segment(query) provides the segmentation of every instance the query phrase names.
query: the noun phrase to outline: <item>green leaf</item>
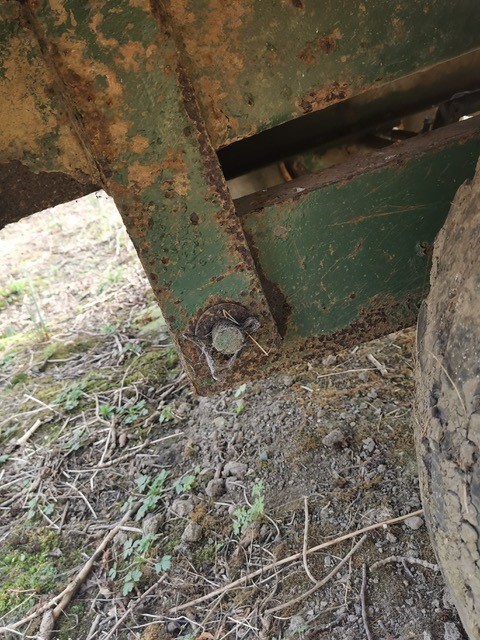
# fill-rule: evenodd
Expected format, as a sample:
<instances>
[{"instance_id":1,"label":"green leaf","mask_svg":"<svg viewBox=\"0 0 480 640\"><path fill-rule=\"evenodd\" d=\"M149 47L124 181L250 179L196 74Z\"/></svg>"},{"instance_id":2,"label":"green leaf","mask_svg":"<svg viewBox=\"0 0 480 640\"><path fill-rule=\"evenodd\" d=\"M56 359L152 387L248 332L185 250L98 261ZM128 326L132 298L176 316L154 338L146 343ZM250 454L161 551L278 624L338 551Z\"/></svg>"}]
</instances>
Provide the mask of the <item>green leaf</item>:
<instances>
[{"instance_id":1,"label":"green leaf","mask_svg":"<svg viewBox=\"0 0 480 640\"><path fill-rule=\"evenodd\" d=\"M131 575L131 577L134 582L138 582L141 579L142 575L142 571L137 569L130 571Z\"/></svg>"},{"instance_id":2,"label":"green leaf","mask_svg":"<svg viewBox=\"0 0 480 640\"><path fill-rule=\"evenodd\" d=\"M132 555L134 548L133 549L134 542L132 538L129 538L124 542L123 547L123 559L127 559Z\"/></svg>"},{"instance_id":3,"label":"green leaf","mask_svg":"<svg viewBox=\"0 0 480 640\"><path fill-rule=\"evenodd\" d=\"M171 407L167 406L162 409L160 414L159 419L160 424L170 421L174 419L174 415L172 410Z\"/></svg>"},{"instance_id":4,"label":"green leaf","mask_svg":"<svg viewBox=\"0 0 480 640\"><path fill-rule=\"evenodd\" d=\"M129 594L133 589L135 585L135 583L130 581L124 583L122 591L122 595L125 596Z\"/></svg>"},{"instance_id":5,"label":"green leaf","mask_svg":"<svg viewBox=\"0 0 480 640\"><path fill-rule=\"evenodd\" d=\"M172 564L171 559L171 555L164 555L159 562L155 564L155 571L158 573L164 572L169 570L170 569Z\"/></svg>"},{"instance_id":6,"label":"green leaf","mask_svg":"<svg viewBox=\"0 0 480 640\"><path fill-rule=\"evenodd\" d=\"M142 571L138 569L133 569L126 574L122 591L122 594L125 596L129 594L134 588L136 583L141 579L142 575Z\"/></svg>"},{"instance_id":7,"label":"green leaf","mask_svg":"<svg viewBox=\"0 0 480 640\"><path fill-rule=\"evenodd\" d=\"M247 386L245 383L236 389L236 390L234 394L235 398L239 398L245 391L247 387Z\"/></svg>"},{"instance_id":8,"label":"green leaf","mask_svg":"<svg viewBox=\"0 0 480 640\"><path fill-rule=\"evenodd\" d=\"M135 480L135 483L139 492L143 493L149 483L151 479L151 476L147 475L141 475L140 477Z\"/></svg>"},{"instance_id":9,"label":"green leaf","mask_svg":"<svg viewBox=\"0 0 480 640\"><path fill-rule=\"evenodd\" d=\"M238 415L240 415L245 409L245 403L243 399L240 399L236 401L236 405L234 409L235 413Z\"/></svg>"},{"instance_id":10,"label":"green leaf","mask_svg":"<svg viewBox=\"0 0 480 640\"><path fill-rule=\"evenodd\" d=\"M43 509L44 514L48 516L52 515L54 511L55 507L54 504L50 503L46 505L45 506Z\"/></svg>"},{"instance_id":11,"label":"green leaf","mask_svg":"<svg viewBox=\"0 0 480 640\"><path fill-rule=\"evenodd\" d=\"M140 539L135 542L135 549L138 553L143 554L147 553L150 548L155 541L158 537L158 535L152 534L147 534Z\"/></svg>"}]
</instances>

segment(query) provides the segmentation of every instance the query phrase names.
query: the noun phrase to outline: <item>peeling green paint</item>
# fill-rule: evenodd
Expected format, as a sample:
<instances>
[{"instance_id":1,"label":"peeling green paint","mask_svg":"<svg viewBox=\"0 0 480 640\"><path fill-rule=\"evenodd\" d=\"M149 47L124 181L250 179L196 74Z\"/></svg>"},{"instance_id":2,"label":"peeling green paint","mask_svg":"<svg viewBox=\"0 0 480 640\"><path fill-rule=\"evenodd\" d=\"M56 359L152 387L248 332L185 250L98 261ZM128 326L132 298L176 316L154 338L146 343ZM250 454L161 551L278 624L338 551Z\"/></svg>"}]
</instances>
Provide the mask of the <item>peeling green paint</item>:
<instances>
[{"instance_id":1,"label":"peeling green paint","mask_svg":"<svg viewBox=\"0 0 480 640\"><path fill-rule=\"evenodd\" d=\"M312 187L313 177L295 180L264 204L256 206L254 196L239 203L245 230L257 257L257 266L267 280L281 291L290 310L284 346L301 338L327 337L346 330L356 332L357 342L375 336L377 331L394 330L415 322L417 309L428 288L433 242L446 217L455 192L462 183L473 176L480 151L480 124L477 119L452 126L458 139L440 140L448 131L428 135L398 148L392 147L376 155L379 160L365 159L362 166L358 160L338 170L317 174L318 186ZM374 312L381 327L370 321L361 329L356 323Z\"/></svg>"}]
</instances>

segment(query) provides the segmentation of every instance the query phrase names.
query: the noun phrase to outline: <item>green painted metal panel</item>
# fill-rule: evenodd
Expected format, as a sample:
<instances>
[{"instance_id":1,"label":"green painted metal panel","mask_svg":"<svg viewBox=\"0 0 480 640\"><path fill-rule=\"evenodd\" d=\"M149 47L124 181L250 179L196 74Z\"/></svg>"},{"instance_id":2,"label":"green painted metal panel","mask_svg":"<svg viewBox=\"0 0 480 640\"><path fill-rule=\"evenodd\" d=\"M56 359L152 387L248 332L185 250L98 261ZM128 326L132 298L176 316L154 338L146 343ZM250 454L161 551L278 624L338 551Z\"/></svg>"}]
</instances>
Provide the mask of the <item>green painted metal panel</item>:
<instances>
[{"instance_id":1,"label":"green painted metal panel","mask_svg":"<svg viewBox=\"0 0 480 640\"><path fill-rule=\"evenodd\" d=\"M166 0L174 30L178 34L187 55L188 67L214 146L218 147L363 92L480 47L480 3L476 0L453 2L449 0L368 0L356 2L349 0L285 0L274 2L251 0L228 2L221 0Z\"/></svg>"},{"instance_id":2,"label":"green painted metal panel","mask_svg":"<svg viewBox=\"0 0 480 640\"><path fill-rule=\"evenodd\" d=\"M336 334L353 329L358 342L381 332L414 322L419 303L428 289L432 245L436 234L444 221L456 190L463 181L473 176L480 151L480 125L477 118L375 154L366 159L291 182L288 187L272 190L259 205L251 196L239 202L238 208L265 283L283 297L283 314L278 323L285 326L285 342L314 337L331 337L334 343Z\"/></svg>"},{"instance_id":3,"label":"green painted metal panel","mask_svg":"<svg viewBox=\"0 0 480 640\"><path fill-rule=\"evenodd\" d=\"M59 75L64 95L79 133L99 169L104 187L114 198L172 331L179 343L199 389L213 383L205 357L186 336L194 333L197 320L206 309L218 303L231 301L242 304L260 321L259 340L272 349L276 339L276 330L217 158L208 138L190 83L181 65L162 13L149 0L103 0L93 3L84 3L77 0L31 2L29 17L47 56ZM254 367L267 356L248 345L240 354L241 368Z\"/></svg>"}]
</instances>

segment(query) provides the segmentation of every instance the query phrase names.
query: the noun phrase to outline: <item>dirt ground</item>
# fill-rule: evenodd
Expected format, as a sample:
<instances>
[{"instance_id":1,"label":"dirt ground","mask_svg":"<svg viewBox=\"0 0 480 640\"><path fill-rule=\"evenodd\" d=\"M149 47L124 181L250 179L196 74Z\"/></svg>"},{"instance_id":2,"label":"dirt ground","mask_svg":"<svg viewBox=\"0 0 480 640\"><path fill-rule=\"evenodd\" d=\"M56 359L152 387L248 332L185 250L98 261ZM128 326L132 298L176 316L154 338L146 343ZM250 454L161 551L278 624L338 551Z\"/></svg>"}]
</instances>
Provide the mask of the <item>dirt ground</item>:
<instances>
[{"instance_id":1,"label":"dirt ground","mask_svg":"<svg viewBox=\"0 0 480 640\"><path fill-rule=\"evenodd\" d=\"M413 329L308 364L208 399L193 396L136 256L112 203L102 194L35 215L0 232L0 624L4 638L33 637L84 640L119 638L206 640L240 639L457 640L466 639L438 569L421 513L411 421ZM54 605L55 632L48 615ZM395 525L381 523L403 516Z\"/></svg>"}]
</instances>

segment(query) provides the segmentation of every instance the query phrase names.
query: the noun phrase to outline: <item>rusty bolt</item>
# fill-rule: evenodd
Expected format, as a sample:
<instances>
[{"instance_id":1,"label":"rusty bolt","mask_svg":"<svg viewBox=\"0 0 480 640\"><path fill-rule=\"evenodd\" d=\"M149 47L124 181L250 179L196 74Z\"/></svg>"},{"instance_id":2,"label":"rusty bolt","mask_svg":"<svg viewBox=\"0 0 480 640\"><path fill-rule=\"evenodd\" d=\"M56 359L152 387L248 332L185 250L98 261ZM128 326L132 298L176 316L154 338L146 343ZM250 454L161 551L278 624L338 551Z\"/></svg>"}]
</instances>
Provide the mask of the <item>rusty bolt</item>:
<instances>
[{"instance_id":1,"label":"rusty bolt","mask_svg":"<svg viewBox=\"0 0 480 640\"><path fill-rule=\"evenodd\" d=\"M240 327L232 322L226 320L217 322L212 329L212 345L215 350L225 355L234 355L241 349L244 343L244 335Z\"/></svg>"}]
</instances>

